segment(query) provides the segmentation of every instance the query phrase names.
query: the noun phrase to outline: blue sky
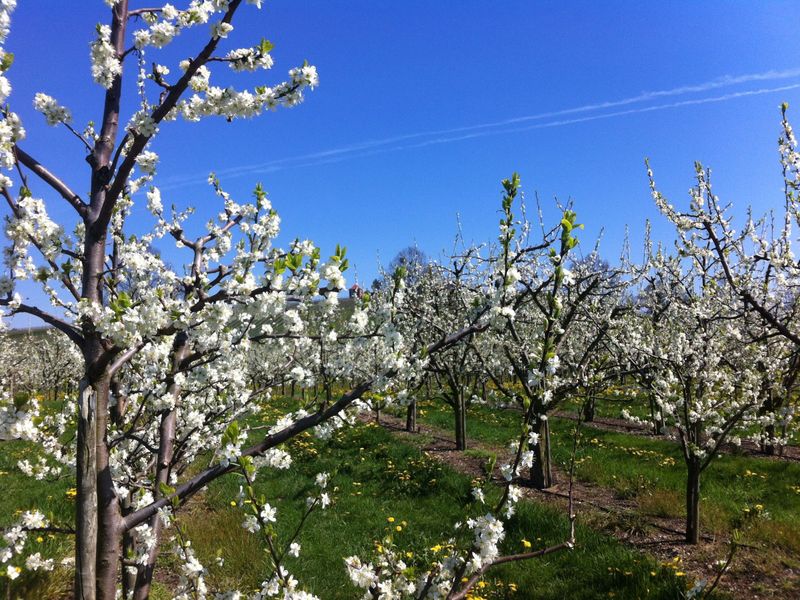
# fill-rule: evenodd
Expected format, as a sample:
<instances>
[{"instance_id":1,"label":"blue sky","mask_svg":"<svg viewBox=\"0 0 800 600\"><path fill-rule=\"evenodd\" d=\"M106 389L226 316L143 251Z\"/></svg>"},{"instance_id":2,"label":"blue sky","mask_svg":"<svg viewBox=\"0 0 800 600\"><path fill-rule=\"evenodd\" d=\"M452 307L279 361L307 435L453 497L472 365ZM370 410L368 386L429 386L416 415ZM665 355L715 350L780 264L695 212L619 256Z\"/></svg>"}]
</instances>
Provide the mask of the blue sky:
<instances>
[{"instance_id":1,"label":"blue sky","mask_svg":"<svg viewBox=\"0 0 800 600\"><path fill-rule=\"evenodd\" d=\"M387 263L399 249L414 243L431 256L451 246L458 214L467 240L484 241L496 235L501 179L518 170L530 203L537 192L552 217L552 198L574 199L587 248L604 227L603 249L610 258L618 255L626 224L636 250L646 218L653 219L656 237L667 239L672 233L651 202L643 160L649 156L663 191L676 203L685 202L696 159L713 168L717 193L736 204L739 215L751 203L758 213L781 204L781 183L777 151L781 101L789 101L800 124L800 39L796 33L795 5L787 2L575 2L318 0L312 1L266 0L261 11L245 5L238 14L228 47L249 46L266 36L275 44L273 72L243 76L222 72L211 81L245 87L281 81L288 69L307 59L319 69L321 84L300 107L230 124L221 119L165 125L153 147L162 157L158 178L166 203L197 206L200 223L219 209L204 180L215 169L227 189L242 199L260 180L283 218L283 243L297 236L316 240L326 254L338 243L347 244L360 281L370 283L380 262ZM72 109L77 127L101 117L102 90L90 80L88 49L95 23L108 20L102 0L22 2L14 15L8 49L16 53L11 106L23 116L29 136L23 147L80 191L88 188L88 172L80 145L65 132L49 129L30 106L34 92L45 91ZM172 67L201 46L201 31L180 36L168 52L146 56ZM71 218L70 210L54 201L52 213ZM131 0L131 7L153 4Z\"/></svg>"}]
</instances>

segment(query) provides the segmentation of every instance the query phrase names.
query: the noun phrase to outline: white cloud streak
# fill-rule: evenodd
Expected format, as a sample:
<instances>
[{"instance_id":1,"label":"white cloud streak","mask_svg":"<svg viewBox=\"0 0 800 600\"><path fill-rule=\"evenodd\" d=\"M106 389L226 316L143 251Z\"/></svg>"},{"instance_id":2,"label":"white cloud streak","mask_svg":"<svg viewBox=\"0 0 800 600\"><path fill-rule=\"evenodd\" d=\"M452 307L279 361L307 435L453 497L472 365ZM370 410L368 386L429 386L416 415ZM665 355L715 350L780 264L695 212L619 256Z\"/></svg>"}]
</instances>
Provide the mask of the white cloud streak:
<instances>
[{"instance_id":1,"label":"white cloud streak","mask_svg":"<svg viewBox=\"0 0 800 600\"><path fill-rule=\"evenodd\" d=\"M619 100L600 102L562 110L545 112L492 122L454 128L426 131L374 140L370 140L300 156L219 170L216 175L228 179L254 174L274 172L288 168L297 168L336 163L344 160L489 136L577 124L592 121L696 105L724 102L740 98L787 91L800 88L800 83L735 92L722 95L692 99L570 118L558 118L624 107L664 98L706 92L749 83L775 81L800 77L800 68L735 76L723 76L700 84L681 86L666 90L650 91ZM205 175L171 178L163 181L162 190L174 189L205 179Z\"/></svg>"}]
</instances>

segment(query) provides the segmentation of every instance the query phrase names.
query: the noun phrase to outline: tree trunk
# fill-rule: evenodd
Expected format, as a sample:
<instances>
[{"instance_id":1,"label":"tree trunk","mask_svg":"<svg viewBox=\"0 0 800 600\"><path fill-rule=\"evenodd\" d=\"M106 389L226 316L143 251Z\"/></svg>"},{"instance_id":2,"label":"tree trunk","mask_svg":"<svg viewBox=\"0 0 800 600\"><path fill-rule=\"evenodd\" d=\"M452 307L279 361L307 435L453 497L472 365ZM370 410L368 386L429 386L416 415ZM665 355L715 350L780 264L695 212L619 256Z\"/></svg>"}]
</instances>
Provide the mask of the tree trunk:
<instances>
[{"instance_id":1,"label":"tree trunk","mask_svg":"<svg viewBox=\"0 0 800 600\"><path fill-rule=\"evenodd\" d=\"M95 600L95 578L97 539L97 469L96 456L97 436L96 413L96 392L86 377L80 381L77 432L77 458L76 462L77 478L75 572L74 593L77 600Z\"/></svg>"},{"instance_id":2,"label":"tree trunk","mask_svg":"<svg viewBox=\"0 0 800 600\"><path fill-rule=\"evenodd\" d=\"M75 595L78 600L112 600L116 594L116 573L121 537L119 508L108 463L108 447L105 439L109 391L108 380L103 378L102 358L105 351L98 333L89 319L84 319L81 324L85 342L82 349L85 369L79 393L77 444L77 481ZM118 130L122 77L118 74L105 95L102 126L92 152L87 159L92 168L90 188L90 208L84 216L85 231L81 288L81 299L102 307L108 222L115 200L107 198L110 164ZM113 7L110 41L119 57L125 52L125 34L128 11L128 0L122 0Z\"/></svg>"},{"instance_id":3,"label":"tree trunk","mask_svg":"<svg viewBox=\"0 0 800 600\"><path fill-rule=\"evenodd\" d=\"M109 449L107 436L109 415L108 406L110 388L108 378L103 378L97 385L97 446L96 453L97 475L97 494L98 524L96 576L97 584L97 600L115 600L123 531L121 509L114 485L109 462Z\"/></svg>"},{"instance_id":4,"label":"tree trunk","mask_svg":"<svg viewBox=\"0 0 800 600\"><path fill-rule=\"evenodd\" d=\"M653 431L655 435L662 435L664 431L664 421L661 415L660 410L655 400L655 395L651 393L649 396L649 402L651 417L651 422L653 426Z\"/></svg>"},{"instance_id":5,"label":"tree trunk","mask_svg":"<svg viewBox=\"0 0 800 600\"><path fill-rule=\"evenodd\" d=\"M592 422L594 421L596 405L596 399L594 395L589 395L584 405L583 416L583 420L586 422Z\"/></svg>"},{"instance_id":6,"label":"tree trunk","mask_svg":"<svg viewBox=\"0 0 800 600\"><path fill-rule=\"evenodd\" d=\"M416 399L412 399L407 408L406 423L406 431L411 432L416 432L417 428L417 410Z\"/></svg>"},{"instance_id":7,"label":"tree trunk","mask_svg":"<svg viewBox=\"0 0 800 600\"><path fill-rule=\"evenodd\" d=\"M700 468L699 461L693 457L687 465L686 509L687 513L686 520L686 541L691 544L697 544L699 541L700 519L699 507L700 501Z\"/></svg>"},{"instance_id":8,"label":"tree trunk","mask_svg":"<svg viewBox=\"0 0 800 600\"><path fill-rule=\"evenodd\" d=\"M776 453L776 449L775 445L772 441L775 437L775 427L774 423L769 423L764 429L764 442L762 445L762 449L763 453L769 456L774 456Z\"/></svg>"},{"instance_id":9,"label":"tree trunk","mask_svg":"<svg viewBox=\"0 0 800 600\"><path fill-rule=\"evenodd\" d=\"M462 451L466 449L466 404L463 391L456 394L454 406L455 422L455 437L456 449Z\"/></svg>"},{"instance_id":10,"label":"tree trunk","mask_svg":"<svg viewBox=\"0 0 800 600\"><path fill-rule=\"evenodd\" d=\"M775 455L775 445L772 440L775 438L775 427L774 423L770 423L763 428L762 433L761 451L765 454L771 456ZM766 394L767 399L759 410L759 415L763 415L774 412L775 408L774 396L771 390Z\"/></svg>"},{"instance_id":11,"label":"tree trunk","mask_svg":"<svg viewBox=\"0 0 800 600\"><path fill-rule=\"evenodd\" d=\"M550 443L550 434L549 421L536 418L532 429L539 434L538 443L531 448L534 453L534 460L530 472L532 486L537 489L544 489L552 487L554 483L554 479L552 471Z\"/></svg>"}]
</instances>

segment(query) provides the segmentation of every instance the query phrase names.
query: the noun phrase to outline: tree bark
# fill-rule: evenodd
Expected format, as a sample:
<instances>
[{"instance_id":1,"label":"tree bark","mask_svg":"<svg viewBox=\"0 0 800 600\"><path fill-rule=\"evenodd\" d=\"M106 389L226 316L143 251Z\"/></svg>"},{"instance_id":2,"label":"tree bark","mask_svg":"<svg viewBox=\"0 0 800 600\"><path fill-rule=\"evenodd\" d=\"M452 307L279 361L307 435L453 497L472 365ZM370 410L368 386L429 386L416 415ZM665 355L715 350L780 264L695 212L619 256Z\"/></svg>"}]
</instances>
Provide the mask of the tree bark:
<instances>
[{"instance_id":1,"label":"tree bark","mask_svg":"<svg viewBox=\"0 0 800 600\"><path fill-rule=\"evenodd\" d=\"M534 460L530 472L532 486L537 489L545 489L551 487L554 483L554 479L552 471L550 441L550 434L549 421L536 418L533 428L539 435L538 443L531 448L534 453Z\"/></svg>"},{"instance_id":2,"label":"tree bark","mask_svg":"<svg viewBox=\"0 0 800 600\"><path fill-rule=\"evenodd\" d=\"M75 572L74 593L77 600L95 600L95 579L97 536L97 473L96 452L97 436L96 413L96 392L86 377L80 381L77 432L77 458L76 462L77 478Z\"/></svg>"},{"instance_id":3,"label":"tree bark","mask_svg":"<svg viewBox=\"0 0 800 600\"><path fill-rule=\"evenodd\" d=\"M653 428L654 435L662 435L664 431L664 422L656 402L654 393L649 393L649 404L651 416L651 421Z\"/></svg>"},{"instance_id":4,"label":"tree bark","mask_svg":"<svg viewBox=\"0 0 800 600\"><path fill-rule=\"evenodd\" d=\"M466 449L466 406L465 395L463 391L459 391L456 395L454 404L455 426L455 441L457 450L462 451Z\"/></svg>"},{"instance_id":5,"label":"tree bark","mask_svg":"<svg viewBox=\"0 0 800 600\"><path fill-rule=\"evenodd\" d=\"M761 451L765 454L769 456L775 455L775 445L773 441L775 438L775 424L771 422L763 427L762 436L763 440L761 444ZM759 410L759 414L762 415L769 413L773 413L775 410L775 405L773 392L770 390L766 393L767 399Z\"/></svg>"},{"instance_id":6,"label":"tree bark","mask_svg":"<svg viewBox=\"0 0 800 600\"><path fill-rule=\"evenodd\" d=\"M76 550L75 595L78 600L113 599L116 593L116 571L121 530L105 530L120 526L121 518L108 464L108 449L105 438L108 403L108 380L104 376L104 350L101 339L90 320L82 321L85 372L79 395L77 446ZM118 74L105 94L103 116L100 134L88 160L91 166L90 203L83 216L85 231L81 298L100 306L103 302L103 279L108 221L100 218L104 210L113 209L106 194L110 173L110 163L118 132L122 77ZM120 58L124 52L128 0L121 0L112 9L111 42ZM108 583L112 568L113 562L113 581ZM109 555L112 551L117 553L113 560Z\"/></svg>"},{"instance_id":7,"label":"tree bark","mask_svg":"<svg viewBox=\"0 0 800 600\"><path fill-rule=\"evenodd\" d=\"M585 404L584 403L583 417L584 422L592 422L594 421L596 405L596 399L594 395L589 395Z\"/></svg>"},{"instance_id":8,"label":"tree bark","mask_svg":"<svg viewBox=\"0 0 800 600\"><path fill-rule=\"evenodd\" d=\"M700 500L700 477L701 471L698 459L692 457L687 465L686 508L687 513L686 520L686 541L691 544L697 544L699 541L700 523L700 514L699 510Z\"/></svg>"},{"instance_id":9,"label":"tree bark","mask_svg":"<svg viewBox=\"0 0 800 600\"><path fill-rule=\"evenodd\" d=\"M772 441L775 437L776 430L774 424L770 422L764 429L764 436L765 440L762 446L762 450L765 455L772 456L776 455L776 449L775 445Z\"/></svg>"},{"instance_id":10,"label":"tree bark","mask_svg":"<svg viewBox=\"0 0 800 600\"><path fill-rule=\"evenodd\" d=\"M97 384L97 447L96 451L98 524L96 577L97 585L97 600L115 600L123 531L121 509L114 485L109 462L110 455L107 436L109 413L108 409L109 391L109 381L106 377Z\"/></svg>"},{"instance_id":11,"label":"tree bark","mask_svg":"<svg viewBox=\"0 0 800 600\"><path fill-rule=\"evenodd\" d=\"M416 399L412 399L407 408L406 423L406 431L411 432L416 432L417 428L417 406Z\"/></svg>"}]
</instances>

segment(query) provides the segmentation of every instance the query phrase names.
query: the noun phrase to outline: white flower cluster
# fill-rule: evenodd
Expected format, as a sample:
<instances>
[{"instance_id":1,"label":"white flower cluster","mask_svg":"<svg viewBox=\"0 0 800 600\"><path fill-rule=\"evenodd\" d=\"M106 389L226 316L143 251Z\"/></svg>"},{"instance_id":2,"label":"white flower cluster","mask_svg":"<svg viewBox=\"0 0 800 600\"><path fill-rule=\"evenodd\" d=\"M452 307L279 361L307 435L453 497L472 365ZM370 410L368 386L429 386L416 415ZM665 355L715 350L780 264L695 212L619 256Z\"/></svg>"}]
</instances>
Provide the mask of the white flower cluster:
<instances>
[{"instance_id":1,"label":"white flower cluster","mask_svg":"<svg viewBox=\"0 0 800 600\"><path fill-rule=\"evenodd\" d=\"M19 200L17 204L17 214L9 220L6 226L6 235L13 245L16 253L7 256L7 264L14 272L15 277L22 278L35 275L38 270L31 271L26 262L28 247L34 242L45 258L53 260L59 256L66 242L63 238L64 234L62 227L50 218L43 200L27 196Z\"/></svg>"},{"instance_id":2,"label":"white flower cluster","mask_svg":"<svg viewBox=\"0 0 800 600\"><path fill-rule=\"evenodd\" d=\"M244 48L232 50L224 57L229 63L229 67L237 72L248 71L255 71L259 69L267 70L272 68L273 64L273 60L270 54L257 47L255 48Z\"/></svg>"},{"instance_id":3,"label":"white flower cluster","mask_svg":"<svg viewBox=\"0 0 800 600\"><path fill-rule=\"evenodd\" d=\"M12 564L13 557L22 555L30 531L42 530L48 527L49 523L44 514L37 510L23 512L18 522L7 529L3 535L4 546L0 548L0 565L4 566L5 574L12 580L17 578L23 570L19 565ZM27 556L23 562L24 568L30 571L53 571L56 562L52 559L43 559L40 553L36 552Z\"/></svg>"},{"instance_id":4,"label":"white flower cluster","mask_svg":"<svg viewBox=\"0 0 800 600\"><path fill-rule=\"evenodd\" d=\"M122 65L117 53L110 40L111 32L111 28L107 25L98 25L96 29L96 38L90 45L91 70L94 81L108 90L112 85L115 79L122 74Z\"/></svg>"},{"instance_id":5,"label":"white flower cluster","mask_svg":"<svg viewBox=\"0 0 800 600\"><path fill-rule=\"evenodd\" d=\"M262 113L264 109L274 110L280 106L291 107L302 102L304 89L318 86L318 77L313 65L290 70L291 81L282 83L272 87L259 87L254 92L237 90L232 87L223 88L209 85L209 74L203 73L200 80L195 82L193 77L192 88L204 95L195 94L187 100L181 101L178 106L178 111L185 120L195 122L210 116L223 116L228 119L253 117Z\"/></svg>"},{"instance_id":6,"label":"white flower cluster","mask_svg":"<svg viewBox=\"0 0 800 600\"><path fill-rule=\"evenodd\" d=\"M12 91L12 87L5 73L11 65L13 56L5 51L4 47L10 28L11 14L16 6L16 0L3 0L0 4L0 105L5 105ZM7 168L12 168L15 161L13 153L13 147L16 142L24 138L25 132L20 119L15 113L7 111L4 118L0 122L0 166ZM10 187L10 180L3 175L2 187Z\"/></svg>"},{"instance_id":7,"label":"white flower cluster","mask_svg":"<svg viewBox=\"0 0 800 600\"><path fill-rule=\"evenodd\" d=\"M230 2L217 0L192 0L186 9L181 10L168 3L161 7L159 14L150 14L146 15L149 27L135 31L133 35L136 49L142 50L146 47L163 48L173 41L184 29L209 23L212 17L217 14L228 10ZM212 37L226 37L233 28L229 23L218 22L211 25ZM260 9L260 0L257 2L247 1Z\"/></svg>"},{"instance_id":8,"label":"white flower cluster","mask_svg":"<svg viewBox=\"0 0 800 600\"><path fill-rule=\"evenodd\" d=\"M62 106L53 98L43 93L37 93L34 98L34 108L45 116L48 125L53 126L63 123L68 124L72 122L72 116L70 110Z\"/></svg>"},{"instance_id":9,"label":"white flower cluster","mask_svg":"<svg viewBox=\"0 0 800 600\"><path fill-rule=\"evenodd\" d=\"M488 513L481 517L467 520L467 526L474 531L474 545L476 549L469 556L467 572L473 573L492 561L499 556L499 545L505 537L505 530L502 521Z\"/></svg>"}]
</instances>

